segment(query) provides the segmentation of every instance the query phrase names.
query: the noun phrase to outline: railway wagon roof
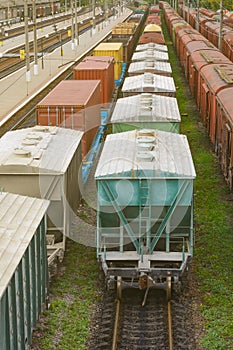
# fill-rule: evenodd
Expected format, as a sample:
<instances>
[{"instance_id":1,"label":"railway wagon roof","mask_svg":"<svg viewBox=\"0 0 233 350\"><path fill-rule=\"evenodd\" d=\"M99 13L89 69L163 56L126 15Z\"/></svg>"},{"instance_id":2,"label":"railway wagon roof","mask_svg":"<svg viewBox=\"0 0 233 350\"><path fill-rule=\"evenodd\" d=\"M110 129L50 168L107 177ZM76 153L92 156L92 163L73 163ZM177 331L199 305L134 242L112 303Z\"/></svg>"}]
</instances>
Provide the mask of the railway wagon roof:
<instances>
[{"instance_id":1,"label":"railway wagon roof","mask_svg":"<svg viewBox=\"0 0 233 350\"><path fill-rule=\"evenodd\" d=\"M176 98L172 97L162 96L146 93L118 99L113 112L111 119L111 123L120 122L137 122L150 121L157 122L161 121L174 122L180 122L181 119L177 102Z\"/></svg>"},{"instance_id":2,"label":"railway wagon roof","mask_svg":"<svg viewBox=\"0 0 233 350\"><path fill-rule=\"evenodd\" d=\"M166 45L158 44L151 42L152 43L141 44L137 45L135 51L137 52L146 50L151 48L155 50L164 52L168 52L168 47Z\"/></svg>"},{"instance_id":3,"label":"railway wagon roof","mask_svg":"<svg viewBox=\"0 0 233 350\"><path fill-rule=\"evenodd\" d=\"M230 118L232 126L233 124L233 108L232 104L233 92L233 86L231 87L230 87L221 91L217 94L217 100L220 101L222 107L227 113Z\"/></svg>"},{"instance_id":4,"label":"railway wagon roof","mask_svg":"<svg viewBox=\"0 0 233 350\"><path fill-rule=\"evenodd\" d=\"M0 264L1 268L0 281L0 300L9 283L31 240L40 224L41 221L46 212L50 201L2 192L0 194L0 220L1 224L0 231Z\"/></svg>"},{"instance_id":5,"label":"railway wagon roof","mask_svg":"<svg viewBox=\"0 0 233 350\"><path fill-rule=\"evenodd\" d=\"M227 63L231 64L231 62L221 51L213 49L214 50L200 50L192 52L190 57L191 57L192 64L195 65L195 66L198 70L202 68L203 66L211 64L216 64Z\"/></svg>"},{"instance_id":6,"label":"railway wagon roof","mask_svg":"<svg viewBox=\"0 0 233 350\"><path fill-rule=\"evenodd\" d=\"M173 78L150 73L145 73L136 76L128 77L125 78L122 88L123 93L128 91L131 92L143 92L144 88L150 88L150 92L154 91L155 92L172 92L172 93L176 92L176 90Z\"/></svg>"},{"instance_id":7,"label":"railway wagon roof","mask_svg":"<svg viewBox=\"0 0 233 350\"><path fill-rule=\"evenodd\" d=\"M37 104L37 108L48 106L73 106L82 107L88 104L92 97L95 91L100 88L100 80L63 80L52 90Z\"/></svg>"},{"instance_id":8,"label":"railway wagon roof","mask_svg":"<svg viewBox=\"0 0 233 350\"><path fill-rule=\"evenodd\" d=\"M207 66L204 66L201 70L201 75L204 79L207 85L215 95L217 93L222 89L233 85L233 63L229 64L222 63L224 64L211 64Z\"/></svg>"},{"instance_id":9,"label":"railway wagon roof","mask_svg":"<svg viewBox=\"0 0 233 350\"><path fill-rule=\"evenodd\" d=\"M129 75L131 73L142 74L147 71L157 73L162 73L171 74L172 72L171 66L169 62L159 61L152 59L151 60L145 61L140 61L132 62L129 66L128 71Z\"/></svg>"},{"instance_id":10,"label":"railway wagon roof","mask_svg":"<svg viewBox=\"0 0 233 350\"><path fill-rule=\"evenodd\" d=\"M195 51L202 50L207 50L218 51L218 50L212 43L207 40L206 41L200 40L196 40L198 41L192 41L186 44L188 45L186 46L187 50L190 54Z\"/></svg>"},{"instance_id":11,"label":"railway wagon roof","mask_svg":"<svg viewBox=\"0 0 233 350\"><path fill-rule=\"evenodd\" d=\"M70 129L44 126L36 126L29 128L7 132L0 140L0 173L11 173L31 174L39 173L42 174L51 171L60 174L65 173L81 141L84 132Z\"/></svg>"},{"instance_id":12,"label":"railway wagon roof","mask_svg":"<svg viewBox=\"0 0 233 350\"><path fill-rule=\"evenodd\" d=\"M132 56L131 61L141 61L148 60L146 59L152 58L156 60L164 61L168 61L169 59L168 53L166 52L159 51L154 49L148 49L144 51L134 52L134 54Z\"/></svg>"},{"instance_id":13,"label":"railway wagon roof","mask_svg":"<svg viewBox=\"0 0 233 350\"><path fill-rule=\"evenodd\" d=\"M108 135L99 161L95 175L95 179L110 178L128 178L132 179L143 178L151 178L158 179L163 178L190 179L194 179L196 175L188 142L186 135L177 134L156 130L134 130L132 131ZM144 152L139 151L141 145L147 143L152 143L154 148L150 151Z\"/></svg>"}]
</instances>

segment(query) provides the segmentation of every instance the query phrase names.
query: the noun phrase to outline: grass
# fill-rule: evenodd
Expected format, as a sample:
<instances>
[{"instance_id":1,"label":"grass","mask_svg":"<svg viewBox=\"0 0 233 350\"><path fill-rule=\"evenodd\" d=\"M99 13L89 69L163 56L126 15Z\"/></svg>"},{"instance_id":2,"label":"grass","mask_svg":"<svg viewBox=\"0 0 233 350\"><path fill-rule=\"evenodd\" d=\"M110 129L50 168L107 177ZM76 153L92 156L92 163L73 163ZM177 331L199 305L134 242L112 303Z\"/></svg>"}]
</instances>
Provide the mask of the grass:
<instances>
[{"instance_id":1,"label":"grass","mask_svg":"<svg viewBox=\"0 0 233 350\"><path fill-rule=\"evenodd\" d=\"M200 312L204 320L204 332L202 338L198 340L203 349L216 350L228 350L232 349L233 339L233 320L232 316L233 294L233 271L232 267L233 245L233 236L232 231L233 215L232 196L224 179L220 171L216 156L212 151L212 147L208 136L201 123L201 119L197 111L195 103L186 86L185 77L176 57L174 49L163 23L165 37L168 42L169 54L172 67L174 80L177 87L177 96L180 112L182 117L181 132L187 135L192 153L197 175L194 185L194 192L195 213L194 211L196 237L194 254L193 273L197 276L199 293L201 299L200 308Z\"/></svg>"},{"instance_id":2,"label":"grass","mask_svg":"<svg viewBox=\"0 0 233 350\"><path fill-rule=\"evenodd\" d=\"M98 269L96 261L96 253L94 248L85 247L77 243L72 242L68 247L61 270L51 285L50 291L51 299L51 305L49 310L44 313L33 341L33 349L50 350L48 349L66 350L75 349L82 350L86 349L86 342L89 335L89 330L91 317L95 310L95 305L100 299L99 289L97 284L98 278Z\"/></svg>"}]
</instances>

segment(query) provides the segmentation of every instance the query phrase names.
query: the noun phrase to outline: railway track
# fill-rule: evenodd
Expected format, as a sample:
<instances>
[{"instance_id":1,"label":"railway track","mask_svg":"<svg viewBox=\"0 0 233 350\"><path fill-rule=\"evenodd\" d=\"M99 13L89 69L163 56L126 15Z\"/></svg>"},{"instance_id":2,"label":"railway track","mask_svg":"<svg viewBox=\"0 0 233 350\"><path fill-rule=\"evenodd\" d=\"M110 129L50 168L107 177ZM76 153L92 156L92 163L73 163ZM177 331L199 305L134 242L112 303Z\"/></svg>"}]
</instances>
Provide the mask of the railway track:
<instances>
[{"instance_id":1,"label":"railway track","mask_svg":"<svg viewBox=\"0 0 233 350\"><path fill-rule=\"evenodd\" d=\"M51 34L47 37L42 37L37 40L37 45L38 43L37 49L41 56L54 50L59 47L61 47L71 39L68 34L68 30L72 26L68 26L66 29L62 29L56 32ZM2 79L8 75L25 66L25 59L21 60L19 54L20 50L24 49L25 45L24 44L13 49L8 51L7 56L9 57L4 57L0 58L0 79ZM84 22L79 24L79 35L90 28L89 20L85 20ZM33 42L31 42L29 47L30 55L30 61L32 62L34 59L33 51L34 52ZM96 21L97 26L104 18L103 14L96 17L97 23Z\"/></svg>"},{"instance_id":2,"label":"railway track","mask_svg":"<svg viewBox=\"0 0 233 350\"><path fill-rule=\"evenodd\" d=\"M22 128L31 127L35 125L36 123L36 106L39 101L45 96L47 95L50 90L56 86L59 82L63 80L70 79L72 76L73 72L72 67L68 69L63 73L55 80L48 86L43 90L34 98L26 104L9 119L5 124L1 126L0 131L0 137L1 137L8 131L14 130Z\"/></svg>"},{"instance_id":3,"label":"railway track","mask_svg":"<svg viewBox=\"0 0 233 350\"><path fill-rule=\"evenodd\" d=\"M193 329L189 326L190 322L191 309L188 294L184 293L181 296L173 292L173 296L170 300L170 294L161 289L150 289L148 293L143 290L128 288L122 290L120 281L117 282L117 290L106 291L103 297L103 302L99 314L98 325L95 327L98 334L94 335L89 348L93 350L185 350L195 350L196 346L193 334Z\"/></svg>"},{"instance_id":4,"label":"railway track","mask_svg":"<svg viewBox=\"0 0 233 350\"><path fill-rule=\"evenodd\" d=\"M40 20L40 22L37 18L37 26L41 28L51 25L56 24L63 21L67 20L71 18L71 14L63 14L62 16L56 17L55 16L51 18ZM0 40L3 40L11 38L24 34L25 29L23 25L21 26L20 26L12 28L8 28L8 29L4 31L4 34L0 34ZM78 15L81 15L90 12L90 9L88 8L82 8L78 13ZM32 31L33 29L33 23L29 23L28 27L29 31Z\"/></svg>"}]
</instances>

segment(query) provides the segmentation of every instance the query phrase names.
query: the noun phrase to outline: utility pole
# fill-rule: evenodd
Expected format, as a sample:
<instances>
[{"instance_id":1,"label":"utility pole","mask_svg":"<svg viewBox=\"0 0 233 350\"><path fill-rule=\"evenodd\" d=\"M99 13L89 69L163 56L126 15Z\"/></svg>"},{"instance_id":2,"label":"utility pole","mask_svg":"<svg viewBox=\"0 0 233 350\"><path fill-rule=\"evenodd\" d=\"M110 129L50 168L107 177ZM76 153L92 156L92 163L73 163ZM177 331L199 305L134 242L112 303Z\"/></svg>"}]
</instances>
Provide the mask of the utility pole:
<instances>
[{"instance_id":1,"label":"utility pole","mask_svg":"<svg viewBox=\"0 0 233 350\"><path fill-rule=\"evenodd\" d=\"M30 74L30 62L29 45L28 28L28 7L27 0L24 0L24 12L25 30L25 46L26 64L26 80L28 83L31 79Z\"/></svg>"},{"instance_id":2,"label":"utility pole","mask_svg":"<svg viewBox=\"0 0 233 350\"><path fill-rule=\"evenodd\" d=\"M34 43L34 75L38 75L38 57L37 40L37 34L36 17L36 0L33 0L32 4L33 8L33 25Z\"/></svg>"},{"instance_id":3,"label":"utility pole","mask_svg":"<svg viewBox=\"0 0 233 350\"><path fill-rule=\"evenodd\" d=\"M107 0L105 0L104 3L105 18L106 23L108 20L108 11Z\"/></svg>"},{"instance_id":4,"label":"utility pole","mask_svg":"<svg viewBox=\"0 0 233 350\"><path fill-rule=\"evenodd\" d=\"M75 1L75 46L78 46L78 30L77 15L77 0L73 0Z\"/></svg>"},{"instance_id":5,"label":"utility pole","mask_svg":"<svg viewBox=\"0 0 233 350\"><path fill-rule=\"evenodd\" d=\"M92 0L92 4L93 14L93 32L95 32L95 0Z\"/></svg>"},{"instance_id":6,"label":"utility pole","mask_svg":"<svg viewBox=\"0 0 233 350\"><path fill-rule=\"evenodd\" d=\"M74 45L75 47L74 40L74 16L73 12L74 8L73 4L73 0L71 0L71 47L73 51L74 49Z\"/></svg>"},{"instance_id":7,"label":"utility pole","mask_svg":"<svg viewBox=\"0 0 233 350\"><path fill-rule=\"evenodd\" d=\"M218 43L218 47L220 51L222 50L222 46L223 30L223 0L220 0L220 27L219 34Z\"/></svg>"},{"instance_id":8,"label":"utility pole","mask_svg":"<svg viewBox=\"0 0 233 350\"><path fill-rule=\"evenodd\" d=\"M188 4L187 7L188 5L187 14L187 21L189 24L190 10L190 0L188 0Z\"/></svg>"},{"instance_id":9,"label":"utility pole","mask_svg":"<svg viewBox=\"0 0 233 350\"><path fill-rule=\"evenodd\" d=\"M197 0L197 8L196 23L196 30L199 31L199 3L200 5L199 0Z\"/></svg>"}]
</instances>

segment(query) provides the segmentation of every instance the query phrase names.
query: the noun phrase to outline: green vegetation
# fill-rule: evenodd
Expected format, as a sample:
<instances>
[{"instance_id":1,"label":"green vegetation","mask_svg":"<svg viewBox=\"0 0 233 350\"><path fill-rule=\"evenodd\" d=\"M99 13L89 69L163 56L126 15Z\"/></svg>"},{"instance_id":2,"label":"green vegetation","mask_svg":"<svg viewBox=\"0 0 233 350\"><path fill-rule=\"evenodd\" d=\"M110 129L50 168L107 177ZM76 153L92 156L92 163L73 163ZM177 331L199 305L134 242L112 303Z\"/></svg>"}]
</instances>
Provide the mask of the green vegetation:
<instances>
[{"instance_id":1,"label":"green vegetation","mask_svg":"<svg viewBox=\"0 0 233 350\"><path fill-rule=\"evenodd\" d=\"M68 246L62 266L50 287L51 303L50 309L44 313L34 337L33 342L33 348L44 350L52 349L63 350L69 350L73 349L86 350L86 341L89 335L89 329L91 316L95 311L94 306L100 299L97 283L98 279L98 269L96 259L96 253L94 248L85 247L73 242L69 242Z\"/></svg>"},{"instance_id":2,"label":"green vegetation","mask_svg":"<svg viewBox=\"0 0 233 350\"><path fill-rule=\"evenodd\" d=\"M216 157L212 151L212 147L208 137L201 123L201 119L196 108L195 102L186 86L184 74L180 66L171 42L168 43L169 52L175 83L178 88L177 93L178 102L182 119L181 132L187 135L190 145L195 165L197 176L194 184L195 212L194 216L196 237L194 253L193 272L197 276L199 291L201 299L200 311L204 318L204 335L200 342L204 349L215 350L228 350L232 349L233 339L233 321L232 316L233 294L233 273L232 264L233 248L232 221L233 217L232 204L233 196L230 192L220 172ZM165 39L170 40L164 26Z\"/></svg>"}]
</instances>

